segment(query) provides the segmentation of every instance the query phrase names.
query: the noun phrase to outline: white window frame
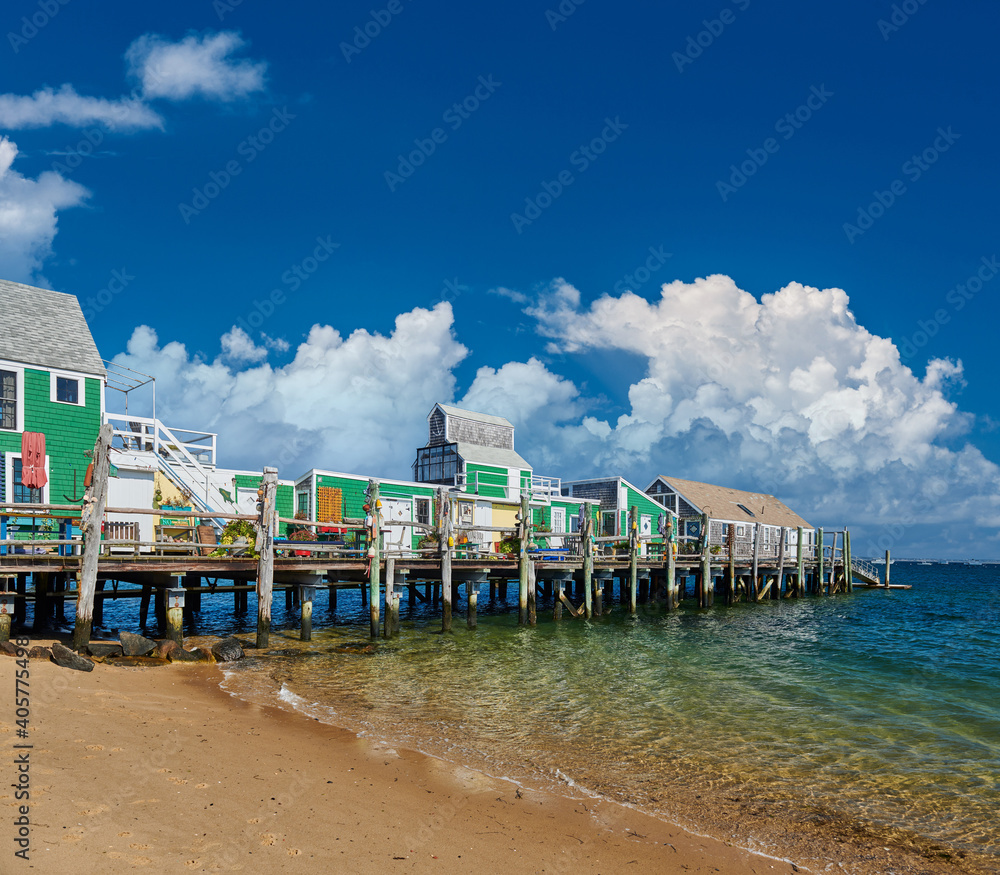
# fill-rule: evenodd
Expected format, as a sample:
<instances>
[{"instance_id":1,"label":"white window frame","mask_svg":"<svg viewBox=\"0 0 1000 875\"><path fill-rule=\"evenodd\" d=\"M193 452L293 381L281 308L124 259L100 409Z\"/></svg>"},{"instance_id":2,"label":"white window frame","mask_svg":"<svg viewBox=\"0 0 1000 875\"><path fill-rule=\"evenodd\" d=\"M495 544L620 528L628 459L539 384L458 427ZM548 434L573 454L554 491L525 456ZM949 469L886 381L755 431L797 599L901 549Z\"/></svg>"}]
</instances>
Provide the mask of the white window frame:
<instances>
[{"instance_id":1,"label":"white window frame","mask_svg":"<svg viewBox=\"0 0 1000 875\"><path fill-rule=\"evenodd\" d=\"M5 475L4 482L6 486L7 495L3 496L3 500L12 502L14 485L13 480L13 459L23 460L22 454L18 452L8 452L4 454L3 463L5 467ZM51 482L49 465L50 457L46 453L45 460L45 471L47 480L46 484L41 490L41 504L49 504L49 491ZM30 503L17 506L31 507ZM12 515L17 515L15 511Z\"/></svg>"},{"instance_id":2,"label":"white window frame","mask_svg":"<svg viewBox=\"0 0 1000 875\"><path fill-rule=\"evenodd\" d=\"M85 375L79 373L66 371L50 371L50 402L71 406L86 407L86 379ZM78 402L70 402L58 400L57 395L57 384L59 378L76 380L78 384Z\"/></svg>"},{"instance_id":3,"label":"white window frame","mask_svg":"<svg viewBox=\"0 0 1000 875\"><path fill-rule=\"evenodd\" d=\"M24 431L24 367L11 362L0 360L0 370L11 371L15 373L16 394L15 425L15 429L6 429L0 426L0 431L8 433L19 433Z\"/></svg>"}]
</instances>

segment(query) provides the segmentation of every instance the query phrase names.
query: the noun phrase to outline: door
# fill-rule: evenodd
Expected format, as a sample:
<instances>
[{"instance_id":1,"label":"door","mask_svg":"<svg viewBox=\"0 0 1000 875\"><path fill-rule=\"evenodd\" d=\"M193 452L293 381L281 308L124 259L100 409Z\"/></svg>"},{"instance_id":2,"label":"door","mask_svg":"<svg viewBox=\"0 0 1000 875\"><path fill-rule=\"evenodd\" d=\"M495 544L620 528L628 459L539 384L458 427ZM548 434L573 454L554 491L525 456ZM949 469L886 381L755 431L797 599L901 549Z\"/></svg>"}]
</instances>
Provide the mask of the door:
<instances>
[{"instance_id":1,"label":"door","mask_svg":"<svg viewBox=\"0 0 1000 875\"><path fill-rule=\"evenodd\" d=\"M566 513L565 508L559 507L553 507L551 511L551 525L553 533L566 533ZM558 548L563 546L564 538L551 538L549 541L549 547Z\"/></svg>"},{"instance_id":2,"label":"door","mask_svg":"<svg viewBox=\"0 0 1000 875\"><path fill-rule=\"evenodd\" d=\"M393 521L412 521L412 499L384 498L382 502L382 514L385 528L383 530L383 543L386 553L393 552L409 551L412 546L411 532L413 527L397 525L392 525Z\"/></svg>"}]
</instances>

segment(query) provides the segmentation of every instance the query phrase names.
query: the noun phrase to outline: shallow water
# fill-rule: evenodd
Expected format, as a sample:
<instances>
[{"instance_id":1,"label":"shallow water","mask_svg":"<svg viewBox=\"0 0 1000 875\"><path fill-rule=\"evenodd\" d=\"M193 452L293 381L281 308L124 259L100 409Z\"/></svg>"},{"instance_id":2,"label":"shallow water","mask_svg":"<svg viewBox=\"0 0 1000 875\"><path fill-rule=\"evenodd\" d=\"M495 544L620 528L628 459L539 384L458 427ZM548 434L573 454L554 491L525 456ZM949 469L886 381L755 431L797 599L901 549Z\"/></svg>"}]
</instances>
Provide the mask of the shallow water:
<instances>
[{"instance_id":1,"label":"shallow water","mask_svg":"<svg viewBox=\"0 0 1000 875\"><path fill-rule=\"evenodd\" d=\"M566 789L570 784L668 814L660 802L674 790L705 788L719 799L761 800L800 813L820 811L864 824L916 834L941 845L1000 858L1000 666L1000 569L992 567L895 565L892 582L914 584L910 591L877 591L699 610L689 601L674 615L643 606L635 620L618 604L612 614L591 622L566 618L556 624L540 605L538 627L529 630L516 625L516 586L509 605L490 604L487 586L480 589L479 629L470 633L458 611L453 635L433 634L441 622L431 606L403 607L403 635L368 649L368 612L357 591L341 593L337 611L331 612L323 592L314 608L314 639L308 645L297 641L297 611L286 612L283 597L275 598L273 648L286 654L246 660L230 673L226 687L244 696L279 696L302 711L352 729L531 784ZM226 634L233 631L232 598L222 595L211 598L189 634ZM247 615L237 619L236 632L253 632L256 612L252 597ZM115 624L117 610L129 611L126 602L108 603L105 622ZM123 629L135 625L122 615Z\"/></svg>"}]
</instances>

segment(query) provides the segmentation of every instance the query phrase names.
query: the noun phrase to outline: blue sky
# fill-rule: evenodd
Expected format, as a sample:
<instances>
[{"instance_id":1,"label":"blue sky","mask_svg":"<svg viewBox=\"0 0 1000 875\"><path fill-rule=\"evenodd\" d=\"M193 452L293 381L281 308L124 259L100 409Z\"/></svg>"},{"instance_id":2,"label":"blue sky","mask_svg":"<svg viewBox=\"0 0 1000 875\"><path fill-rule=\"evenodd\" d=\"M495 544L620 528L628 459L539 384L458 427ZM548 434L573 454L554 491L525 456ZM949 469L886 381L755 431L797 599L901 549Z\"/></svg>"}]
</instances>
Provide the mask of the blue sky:
<instances>
[{"instance_id":1,"label":"blue sky","mask_svg":"<svg viewBox=\"0 0 1000 875\"><path fill-rule=\"evenodd\" d=\"M285 477L318 467L406 477L433 401L471 404L515 421L518 447L540 472L568 478L620 472L644 487L659 472L776 493L820 526L854 525L863 552L1000 557L997 540L1000 433L994 420L997 226L995 3L939 0L813 5L735 0L684 4L515 2L483 8L442 8L417 2L317 4L222 0L155 5L15 0L4 7L0 107L0 276L78 294L102 354L157 375L159 414L180 425L220 431L225 462L258 467L280 456Z\"/></svg>"}]
</instances>

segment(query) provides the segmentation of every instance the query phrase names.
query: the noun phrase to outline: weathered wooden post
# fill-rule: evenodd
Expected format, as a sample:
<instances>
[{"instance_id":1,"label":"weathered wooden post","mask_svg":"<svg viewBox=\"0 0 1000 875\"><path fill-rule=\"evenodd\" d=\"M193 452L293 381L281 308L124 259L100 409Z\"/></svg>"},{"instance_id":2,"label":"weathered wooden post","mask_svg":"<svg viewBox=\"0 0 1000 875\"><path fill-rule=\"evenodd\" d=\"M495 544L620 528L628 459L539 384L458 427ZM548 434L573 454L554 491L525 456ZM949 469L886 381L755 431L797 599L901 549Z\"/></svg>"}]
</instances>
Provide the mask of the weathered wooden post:
<instances>
[{"instance_id":1,"label":"weathered wooden post","mask_svg":"<svg viewBox=\"0 0 1000 875\"><path fill-rule=\"evenodd\" d=\"M537 622L537 613L536 609L537 603L536 565L534 561L528 561L528 626L535 626Z\"/></svg>"},{"instance_id":2,"label":"weathered wooden post","mask_svg":"<svg viewBox=\"0 0 1000 875\"><path fill-rule=\"evenodd\" d=\"M183 646L183 617L185 601L185 591L182 584L183 574L174 574L174 586L167 588L164 595L165 599L165 615L166 637Z\"/></svg>"},{"instance_id":3,"label":"weathered wooden post","mask_svg":"<svg viewBox=\"0 0 1000 875\"><path fill-rule=\"evenodd\" d=\"M593 615L593 550L592 533L593 521L587 505L583 505L585 513L580 530L583 548L582 575L585 602L584 606L586 619L591 619Z\"/></svg>"},{"instance_id":4,"label":"weathered wooden post","mask_svg":"<svg viewBox=\"0 0 1000 875\"><path fill-rule=\"evenodd\" d=\"M14 613L16 600L15 593L8 590L9 584L6 578L2 578L0 582L2 589L0 592L0 642L5 642L9 641L12 621L12 617Z\"/></svg>"},{"instance_id":5,"label":"weathered wooden post","mask_svg":"<svg viewBox=\"0 0 1000 875\"><path fill-rule=\"evenodd\" d=\"M725 605L732 606L736 600L735 546L735 524L729 524L727 528L727 547L728 559L726 575L726 594Z\"/></svg>"},{"instance_id":6,"label":"weathered wooden post","mask_svg":"<svg viewBox=\"0 0 1000 875\"><path fill-rule=\"evenodd\" d=\"M273 586L273 566L274 558L273 541L276 525L277 468L265 466L260 487L258 491L258 515L255 548L258 553L257 584L258 614L256 644L257 649L269 647Z\"/></svg>"},{"instance_id":7,"label":"weathered wooden post","mask_svg":"<svg viewBox=\"0 0 1000 875\"><path fill-rule=\"evenodd\" d=\"M775 583L776 589L773 594L774 599L780 599L781 597L784 580L785 551L786 545L786 529L783 525L780 530L779 541L779 556L777 572L777 579Z\"/></svg>"},{"instance_id":8,"label":"weathered wooden post","mask_svg":"<svg viewBox=\"0 0 1000 875\"><path fill-rule=\"evenodd\" d=\"M300 616L300 639L303 641L310 641L312 636L312 615L313 603L315 598L316 586L303 584L299 586Z\"/></svg>"},{"instance_id":9,"label":"weathered wooden post","mask_svg":"<svg viewBox=\"0 0 1000 875\"><path fill-rule=\"evenodd\" d=\"M93 475L91 484L85 492L81 516L81 529L84 539L84 550L81 570L78 580L78 590L77 611L73 639L73 648L79 650L86 646L90 639L93 622L93 610L101 540L101 526L105 511L107 495L107 483L110 470L110 449L113 431L112 425L106 423L100 428L93 455Z\"/></svg>"},{"instance_id":10,"label":"weathered wooden post","mask_svg":"<svg viewBox=\"0 0 1000 875\"><path fill-rule=\"evenodd\" d=\"M560 577L554 581L554 592L553 621L559 621L562 619L563 607L562 600L564 596L564 580Z\"/></svg>"},{"instance_id":11,"label":"weathered wooden post","mask_svg":"<svg viewBox=\"0 0 1000 875\"><path fill-rule=\"evenodd\" d=\"M520 545L519 556L519 625L527 625L528 615L528 541L530 533L529 498L527 491L522 490L520 503L519 538Z\"/></svg>"},{"instance_id":12,"label":"weathered wooden post","mask_svg":"<svg viewBox=\"0 0 1000 875\"><path fill-rule=\"evenodd\" d=\"M477 611L479 580L479 575L475 575L475 579L470 579L466 581L467 608L467 628L473 630L477 628Z\"/></svg>"},{"instance_id":13,"label":"weathered wooden post","mask_svg":"<svg viewBox=\"0 0 1000 875\"><path fill-rule=\"evenodd\" d=\"M370 637L376 640L379 636L380 601L381 593L381 535L380 514L379 481L375 479L369 479L368 502L370 508L369 547L368 551L369 567L369 593Z\"/></svg>"},{"instance_id":14,"label":"weathered wooden post","mask_svg":"<svg viewBox=\"0 0 1000 875\"><path fill-rule=\"evenodd\" d=\"M629 510L628 524L629 528L629 614L633 616L637 615L638 555L639 538L638 529L638 506L631 506Z\"/></svg>"},{"instance_id":15,"label":"weathered wooden post","mask_svg":"<svg viewBox=\"0 0 1000 875\"><path fill-rule=\"evenodd\" d=\"M747 602L757 602L758 592L759 559L760 537L760 522L754 524L753 538L752 568L750 581L747 591Z\"/></svg>"},{"instance_id":16,"label":"weathered wooden post","mask_svg":"<svg viewBox=\"0 0 1000 875\"><path fill-rule=\"evenodd\" d=\"M666 578L667 600L667 612L677 609L676 568L676 546L673 516L668 514L666 518L666 539L665 543L666 557Z\"/></svg>"},{"instance_id":17,"label":"weathered wooden post","mask_svg":"<svg viewBox=\"0 0 1000 875\"><path fill-rule=\"evenodd\" d=\"M804 564L803 541L804 534L803 527L799 526L797 530L796 574L796 580L795 597L802 597L804 594L803 583L804 585Z\"/></svg>"},{"instance_id":18,"label":"weathered wooden post","mask_svg":"<svg viewBox=\"0 0 1000 875\"><path fill-rule=\"evenodd\" d=\"M849 593L853 592L852 548L851 543L850 533L845 525L844 534L844 543L845 591Z\"/></svg>"},{"instance_id":19,"label":"weathered wooden post","mask_svg":"<svg viewBox=\"0 0 1000 875\"><path fill-rule=\"evenodd\" d=\"M385 604L384 637L389 640L392 636L394 631L392 613L392 608L395 596L395 559L390 557L386 559Z\"/></svg>"},{"instance_id":20,"label":"weathered wooden post","mask_svg":"<svg viewBox=\"0 0 1000 875\"><path fill-rule=\"evenodd\" d=\"M825 583L824 529L820 528L816 530L817 538L816 550L817 556L817 571L816 594L823 594Z\"/></svg>"},{"instance_id":21,"label":"weathered wooden post","mask_svg":"<svg viewBox=\"0 0 1000 875\"><path fill-rule=\"evenodd\" d=\"M450 499L446 491L442 489L439 493L439 515L440 521L439 534L439 548L441 572L442 612L442 633L452 632L452 551L454 544L452 529L451 510Z\"/></svg>"},{"instance_id":22,"label":"weathered wooden post","mask_svg":"<svg viewBox=\"0 0 1000 875\"><path fill-rule=\"evenodd\" d=\"M699 607L706 608L711 606L714 589L711 566L710 521L709 513L705 512L702 516L701 559L701 597Z\"/></svg>"},{"instance_id":23,"label":"weathered wooden post","mask_svg":"<svg viewBox=\"0 0 1000 875\"><path fill-rule=\"evenodd\" d=\"M827 590L827 595L832 595L836 593L837 589L837 550L838 532L834 530L830 551L830 565L829 580Z\"/></svg>"},{"instance_id":24,"label":"weathered wooden post","mask_svg":"<svg viewBox=\"0 0 1000 875\"><path fill-rule=\"evenodd\" d=\"M886 548L885 555L885 587L889 589L890 583L890 575L891 559L890 550Z\"/></svg>"}]
</instances>

